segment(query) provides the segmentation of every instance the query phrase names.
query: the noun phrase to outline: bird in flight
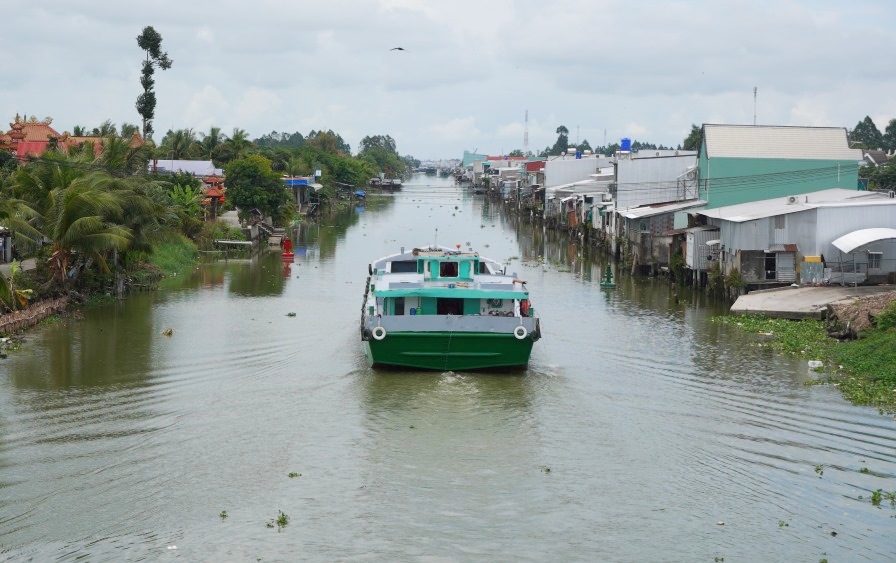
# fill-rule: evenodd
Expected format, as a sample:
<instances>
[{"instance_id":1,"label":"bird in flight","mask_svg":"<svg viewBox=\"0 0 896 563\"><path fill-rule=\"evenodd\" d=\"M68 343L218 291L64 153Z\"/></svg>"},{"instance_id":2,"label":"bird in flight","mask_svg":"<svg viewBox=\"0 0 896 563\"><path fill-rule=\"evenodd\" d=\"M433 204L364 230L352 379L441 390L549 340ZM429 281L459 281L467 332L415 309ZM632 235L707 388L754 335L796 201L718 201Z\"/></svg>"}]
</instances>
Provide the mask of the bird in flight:
<instances>
[{"instance_id":1,"label":"bird in flight","mask_svg":"<svg viewBox=\"0 0 896 563\"><path fill-rule=\"evenodd\" d=\"M390 51L395 50L403 51L406 50L402 47L396 47L391 49L390 50Z\"/></svg>"}]
</instances>

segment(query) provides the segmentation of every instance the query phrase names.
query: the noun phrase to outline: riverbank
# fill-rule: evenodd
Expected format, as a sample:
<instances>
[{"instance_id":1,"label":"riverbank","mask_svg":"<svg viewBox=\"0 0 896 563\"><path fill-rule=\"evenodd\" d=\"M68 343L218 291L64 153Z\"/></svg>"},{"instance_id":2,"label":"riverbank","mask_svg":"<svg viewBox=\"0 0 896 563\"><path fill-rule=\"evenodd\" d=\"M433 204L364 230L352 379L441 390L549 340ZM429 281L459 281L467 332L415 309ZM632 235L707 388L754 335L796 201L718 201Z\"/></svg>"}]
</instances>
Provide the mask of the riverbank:
<instances>
[{"instance_id":1,"label":"riverbank","mask_svg":"<svg viewBox=\"0 0 896 563\"><path fill-rule=\"evenodd\" d=\"M762 345L768 346L782 353L806 359L818 376L811 384L832 385L837 386L845 398L854 404L877 407L881 412L896 413L896 301L887 299L888 295L877 294L855 299L851 303L829 306L829 316L824 320L809 318L795 320L751 314L721 317L716 320L737 326L764 339ZM834 336L843 336L843 325L854 311L861 311L866 320L871 319L853 339L840 340Z\"/></svg>"}]
</instances>

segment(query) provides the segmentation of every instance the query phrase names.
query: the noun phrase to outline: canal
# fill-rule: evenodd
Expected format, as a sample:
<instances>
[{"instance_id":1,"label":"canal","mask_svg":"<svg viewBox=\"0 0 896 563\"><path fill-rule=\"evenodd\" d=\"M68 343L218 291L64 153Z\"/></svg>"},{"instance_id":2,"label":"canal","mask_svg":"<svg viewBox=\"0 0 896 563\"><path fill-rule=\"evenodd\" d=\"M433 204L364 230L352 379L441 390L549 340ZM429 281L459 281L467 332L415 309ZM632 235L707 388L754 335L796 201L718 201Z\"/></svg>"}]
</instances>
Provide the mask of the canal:
<instances>
[{"instance_id":1,"label":"canal","mask_svg":"<svg viewBox=\"0 0 896 563\"><path fill-rule=\"evenodd\" d=\"M785 357L712 317L726 312L697 294L673 291L664 280L618 277L615 291L599 288L605 259L556 233L545 233L445 179L417 175L398 192L371 199L331 221L305 226L295 236L296 261L284 265L276 252L253 258L209 261L158 290L35 328L21 348L0 362L0 560L180 561L719 561L892 561L896 552L896 511L886 494L896 492L896 423L892 417L846 403L834 387L805 385L813 376L805 360ZM368 262L406 247L430 243L471 246L526 280L544 327L527 371L483 374L373 370L367 367L357 329ZM876 490L883 495L879 507L871 503Z\"/></svg>"}]
</instances>

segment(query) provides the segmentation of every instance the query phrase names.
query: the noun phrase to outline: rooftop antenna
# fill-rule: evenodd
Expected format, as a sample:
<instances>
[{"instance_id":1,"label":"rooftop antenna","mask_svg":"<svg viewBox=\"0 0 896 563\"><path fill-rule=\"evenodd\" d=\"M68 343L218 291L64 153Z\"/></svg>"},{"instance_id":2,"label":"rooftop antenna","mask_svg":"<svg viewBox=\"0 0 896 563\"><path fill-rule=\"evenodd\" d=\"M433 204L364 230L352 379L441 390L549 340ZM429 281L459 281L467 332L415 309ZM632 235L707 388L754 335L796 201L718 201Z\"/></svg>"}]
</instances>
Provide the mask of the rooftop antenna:
<instances>
[{"instance_id":1,"label":"rooftop antenna","mask_svg":"<svg viewBox=\"0 0 896 563\"><path fill-rule=\"evenodd\" d=\"M753 90L754 96L754 117L753 124L755 127L756 123L756 108L757 92L758 88L754 86Z\"/></svg>"}]
</instances>

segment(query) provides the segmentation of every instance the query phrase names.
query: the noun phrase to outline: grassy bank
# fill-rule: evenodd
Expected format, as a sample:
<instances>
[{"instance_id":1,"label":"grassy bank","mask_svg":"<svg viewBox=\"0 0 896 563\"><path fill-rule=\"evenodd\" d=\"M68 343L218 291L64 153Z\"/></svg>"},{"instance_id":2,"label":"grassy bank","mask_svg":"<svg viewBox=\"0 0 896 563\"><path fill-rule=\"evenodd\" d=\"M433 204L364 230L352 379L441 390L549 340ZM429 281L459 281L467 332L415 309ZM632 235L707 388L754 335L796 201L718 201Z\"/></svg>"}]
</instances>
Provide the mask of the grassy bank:
<instances>
[{"instance_id":1,"label":"grassy bank","mask_svg":"<svg viewBox=\"0 0 896 563\"><path fill-rule=\"evenodd\" d=\"M883 412L896 413L896 329L879 319L878 325L862 334L860 339L841 342L828 336L823 321L775 319L761 316L747 315L740 316L716 317L717 321L737 326L747 332L770 338L769 345L783 353L823 362L824 366L819 372L828 375L818 379L815 384L836 384L846 399L858 405L876 406ZM888 315L896 315L896 306L880 316L885 320Z\"/></svg>"}]
</instances>

